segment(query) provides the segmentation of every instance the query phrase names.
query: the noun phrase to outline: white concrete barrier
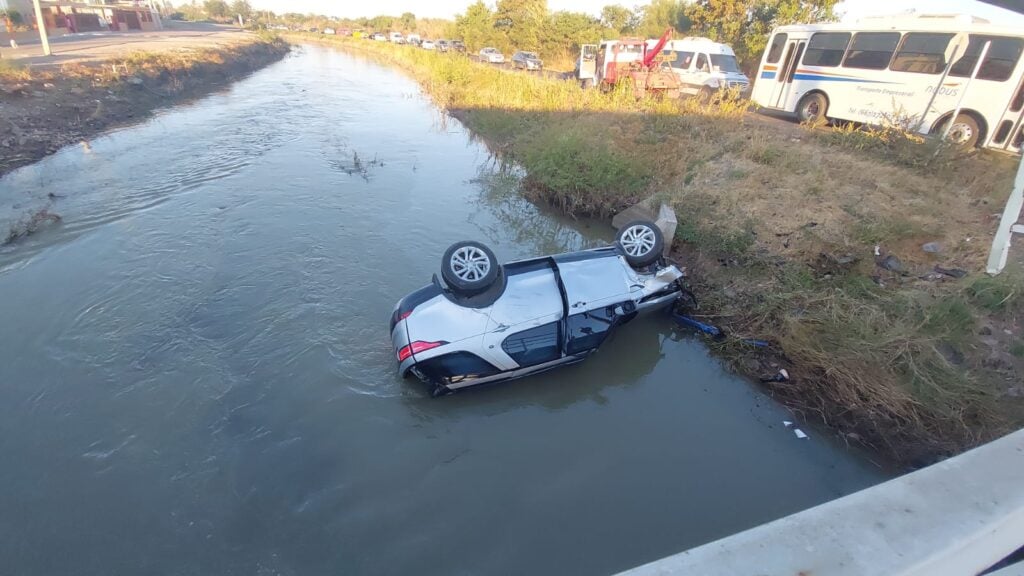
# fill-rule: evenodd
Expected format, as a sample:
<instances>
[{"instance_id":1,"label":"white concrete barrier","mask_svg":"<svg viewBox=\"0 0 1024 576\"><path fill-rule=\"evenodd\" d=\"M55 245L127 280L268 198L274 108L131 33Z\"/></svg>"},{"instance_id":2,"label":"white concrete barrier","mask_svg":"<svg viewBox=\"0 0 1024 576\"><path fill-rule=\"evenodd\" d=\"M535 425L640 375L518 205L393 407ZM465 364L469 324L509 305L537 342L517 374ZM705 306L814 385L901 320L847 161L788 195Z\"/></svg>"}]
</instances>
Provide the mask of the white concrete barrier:
<instances>
[{"instance_id":1,"label":"white concrete barrier","mask_svg":"<svg viewBox=\"0 0 1024 576\"><path fill-rule=\"evenodd\" d=\"M1002 560L1024 544L1024 429L948 460L870 488L711 543L623 572L631 576L666 575L731 576L852 576L873 575L896 576L974 576Z\"/></svg>"}]
</instances>

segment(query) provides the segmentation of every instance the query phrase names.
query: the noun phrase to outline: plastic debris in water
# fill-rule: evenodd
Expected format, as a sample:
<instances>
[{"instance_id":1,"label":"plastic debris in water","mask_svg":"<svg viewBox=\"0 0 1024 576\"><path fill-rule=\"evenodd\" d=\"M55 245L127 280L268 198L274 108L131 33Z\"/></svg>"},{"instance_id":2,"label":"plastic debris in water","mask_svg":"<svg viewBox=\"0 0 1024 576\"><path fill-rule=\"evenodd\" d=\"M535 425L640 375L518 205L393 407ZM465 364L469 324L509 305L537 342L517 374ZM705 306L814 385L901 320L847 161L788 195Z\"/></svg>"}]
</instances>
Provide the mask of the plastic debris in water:
<instances>
[{"instance_id":1,"label":"plastic debris in water","mask_svg":"<svg viewBox=\"0 0 1024 576\"><path fill-rule=\"evenodd\" d=\"M795 427L794 432L795 434L798 439L804 439L808 438L808 434L807 436L801 429Z\"/></svg>"},{"instance_id":2,"label":"plastic debris in water","mask_svg":"<svg viewBox=\"0 0 1024 576\"><path fill-rule=\"evenodd\" d=\"M722 336L722 333L720 329L714 326L700 322L688 316L679 314L675 314L674 317L677 322L683 325L691 327L712 336L717 337Z\"/></svg>"}]
</instances>

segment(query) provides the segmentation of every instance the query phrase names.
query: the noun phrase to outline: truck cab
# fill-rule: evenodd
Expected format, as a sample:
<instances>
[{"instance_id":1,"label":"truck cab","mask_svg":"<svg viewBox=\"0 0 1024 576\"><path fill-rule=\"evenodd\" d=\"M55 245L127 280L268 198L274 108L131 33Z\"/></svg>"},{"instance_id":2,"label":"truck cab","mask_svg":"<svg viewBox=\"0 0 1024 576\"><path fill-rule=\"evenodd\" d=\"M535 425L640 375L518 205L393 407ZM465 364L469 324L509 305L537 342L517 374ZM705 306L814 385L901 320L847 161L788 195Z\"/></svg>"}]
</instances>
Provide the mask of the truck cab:
<instances>
[{"instance_id":1,"label":"truck cab","mask_svg":"<svg viewBox=\"0 0 1024 576\"><path fill-rule=\"evenodd\" d=\"M670 40L663 49L662 54L669 57L670 66L681 81L680 93L694 96L709 97L716 91L728 88L738 89L743 97L748 97L750 92L750 80L740 69L733 51L729 46L702 37L687 37L679 40Z\"/></svg>"}]
</instances>

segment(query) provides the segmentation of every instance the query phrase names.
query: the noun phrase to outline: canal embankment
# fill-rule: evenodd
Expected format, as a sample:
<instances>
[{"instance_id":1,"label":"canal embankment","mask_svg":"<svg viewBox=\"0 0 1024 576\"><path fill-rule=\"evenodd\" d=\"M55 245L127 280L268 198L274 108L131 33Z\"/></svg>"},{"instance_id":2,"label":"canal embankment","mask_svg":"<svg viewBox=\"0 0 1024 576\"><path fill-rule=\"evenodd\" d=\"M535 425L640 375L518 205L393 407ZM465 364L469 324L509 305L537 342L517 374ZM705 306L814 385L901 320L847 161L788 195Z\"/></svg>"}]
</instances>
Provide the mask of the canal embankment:
<instances>
[{"instance_id":1,"label":"canal embankment","mask_svg":"<svg viewBox=\"0 0 1024 576\"><path fill-rule=\"evenodd\" d=\"M738 372L765 383L767 391L803 416L831 427L846 442L865 445L907 466L921 465L961 451L1024 425L1024 306L1019 255L1006 273L993 279L983 273L991 237L1012 182L1014 159L939 147L896 128L808 127L766 120L748 112L746 102L732 100L705 106L692 101L634 100L628 92L581 90L575 83L498 69L460 56L367 41L306 36L399 67L415 78L436 103L482 138L496 155L519 164L527 174L520 191L528 198L554 207L571 216L606 217L651 195L674 206L679 219L675 257L687 267L700 303L696 318L723 328L728 337L710 343ZM786 381L772 381L781 367L790 375Z\"/></svg>"},{"instance_id":2,"label":"canal embankment","mask_svg":"<svg viewBox=\"0 0 1024 576\"><path fill-rule=\"evenodd\" d=\"M73 45L57 44L53 56L34 55L32 47L21 48L26 56L12 58L10 49L0 63L0 176L36 161L68 145L88 145L90 139L109 130L140 122L159 109L206 95L254 71L280 59L289 51L289 45L280 38L236 31L228 32L167 32L153 38L127 34L79 40Z\"/></svg>"}]
</instances>

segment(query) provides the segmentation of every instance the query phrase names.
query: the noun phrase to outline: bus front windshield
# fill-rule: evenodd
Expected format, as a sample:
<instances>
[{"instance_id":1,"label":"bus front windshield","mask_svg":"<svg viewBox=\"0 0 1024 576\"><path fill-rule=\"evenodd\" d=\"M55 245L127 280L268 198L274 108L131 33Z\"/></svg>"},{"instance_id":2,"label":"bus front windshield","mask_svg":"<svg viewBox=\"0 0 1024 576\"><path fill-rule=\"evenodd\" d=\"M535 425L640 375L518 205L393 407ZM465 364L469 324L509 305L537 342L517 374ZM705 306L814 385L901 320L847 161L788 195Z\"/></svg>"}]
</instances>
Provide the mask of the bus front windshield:
<instances>
[{"instance_id":1,"label":"bus front windshield","mask_svg":"<svg viewBox=\"0 0 1024 576\"><path fill-rule=\"evenodd\" d=\"M710 59L713 66L715 68L722 72L731 73L741 73L741 72L736 59L733 55L717 54L711 54Z\"/></svg>"}]
</instances>

